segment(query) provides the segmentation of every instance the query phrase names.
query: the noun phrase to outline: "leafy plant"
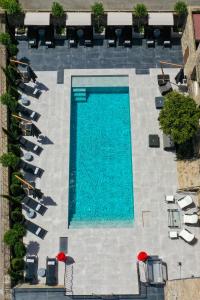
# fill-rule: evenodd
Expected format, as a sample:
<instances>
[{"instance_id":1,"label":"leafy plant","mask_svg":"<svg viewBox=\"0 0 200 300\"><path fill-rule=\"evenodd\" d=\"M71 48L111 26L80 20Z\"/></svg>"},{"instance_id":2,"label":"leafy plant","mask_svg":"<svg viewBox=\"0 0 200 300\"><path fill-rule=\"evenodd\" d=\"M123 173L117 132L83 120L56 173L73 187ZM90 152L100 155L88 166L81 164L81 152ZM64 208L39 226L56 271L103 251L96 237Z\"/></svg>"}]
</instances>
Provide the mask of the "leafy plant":
<instances>
[{"instance_id":1,"label":"leafy plant","mask_svg":"<svg viewBox=\"0 0 200 300\"><path fill-rule=\"evenodd\" d=\"M103 27L104 28L102 24L102 19L104 14L104 10L103 3L99 2L95 2L91 7L92 11L94 15L95 26L95 30L98 32L102 32Z\"/></svg>"},{"instance_id":2,"label":"leafy plant","mask_svg":"<svg viewBox=\"0 0 200 300\"><path fill-rule=\"evenodd\" d=\"M15 143L19 142L18 141L18 137L20 136L14 134L14 133L10 131L12 130L8 130L3 127L2 128L2 132L3 130L4 134L6 134L10 142Z\"/></svg>"},{"instance_id":3,"label":"leafy plant","mask_svg":"<svg viewBox=\"0 0 200 300\"><path fill-rule=\"evenodd\" d=\"M23 225L19 223L15 223L13 227L13 231L14 230L17 232L18 236L18 237L22 237L26 234L26 230L24 226Z\"/></svg>"},{"instance_id":4,"label":"leafy plant","mask_svg":"<svg viewBox=\"0 0 200 300\"><path fill-rule=\"evenodd\" d=\"M9 195L1 194L1 197L8 200L9 201L14 202L12 203L20 204L23 199L23 196L13 196Z\"/></svg>"},{"instance_id":5,"label":"leafy plant","mask_svg":"<svg viewBox=\"0 0 200 300\"><path fill-rule=\"evenodd\" d=\"M18 282L23 280L23 271L15 271L10 268L8 270L8 274L9 274L13 282L13 284L17 284Z\"/></svg>"},{"instance_id":6,"label":"leafy plant","mask_svg":"<svg viewBox=\"0 0 200 300\"><path fill-rule=\"evenodd\" d=\"M16 0L0 0L0 7L1 7L6 10L8 14L17 14L23 11L22 10L20 3Z\"/></svg>"},{"instance_id":7,"label":"leafy plant","mask_svg":"<svg viewBox=\"0 0 200 300\"><path fill-rule=\"evenodd\" d=\"M20 76L16 68L10 65L9 65L7 66L5 67L7 68L3 68L2 66L2 69L6 77L6 78L11 85L13 86L9 88L10 95L11 93L15 98L15 95L19 95L19 93L15 92L15 84L16 80L20 78ZM17 96L16 98L18 98Z\"/></svg>"},{"instance_id":8,"label":"leafy plant","mask_svg":"<svg viewBox=\"0 0 200 300\"><path fill-rule=\"evenodd\" d=\"M181 27L180 26L180 21L181 17L185 17L186 16L188 11L187 10L187 4L183 1L177 1L174 6L174 10L177 14L178 15L177 24L177 28Z\"/></svg>"},{"instance_id":9,"label":"leafy plant","mask_svg":"<svg viewBox=\"0 0 200 300\"><path fill-rule=\"evenodd\" d=\"M23 174L19 171L15 172L13 172L11 178L12 185L13 184L21 184L21 181L20 180L16 178L16 175L23 179Z\"/></svg>"},{"instance_id":10,"label":"leafy plant","mask_svg":"<svg viewBox=\"0 0 200 300\"><path fill-rule=\"evenodd\" d=\"M13 258L11 262L12 268L16 271L23 270L24 266L24 260L21 258Z\"/></svg>"},{"instance_id":11,"label":"leafy plant","mask_svg":"<svg viewBox=\"0 0 200 300\"><path fill-rule=\"evenodd\" d=\"M11 38L9 34L10 33L4 32L6 33L0 33L0 43L6 46L9 46L7 45L11 44L12 40L11 42Z\"/></svg>"},{"instance_id":12,"label":"leafy plant","mask_svg":"<svg viewBox=\"0 0 200 300\"><path fill-rule=\"evenodd\" d=\"M65 32L65 27L59 26L57 26L56 29L56 33L60 35L64 34Z\"/></svg>"},{"instance_id":13,"label":"leafy plant","mask_svg":"<svg viewBox=\"0 0 200 300\"><path fill-rule=\"evenodd\" d=\"M24 257L26 253L26 249L23 243L23 242L20 241L18 242L14 245L14 250L16 257L20 258Z\"/></svg>"},{"instance_id":14,"label":"leafy plant","mask_svg":"<svg viewBox=\"0 0 200 300\"><path fill-rule=\"evenodd\" d=\"M17 55L18 51L17 45L13 44L9 44L7 47L8 51L10 56L12 57Z\"/></svg>"},{"instance_id":15,"label":"leafy plant","mask_svg":"<svg viewBox=\"0 0 200 300\"><path fill-rule=\"evenodd\" d=\"M7 152L9 153L4 153L0 158L0 163L5 167L12 167L14 169L19 165L20 159L20 158L16 156L16 155L11 152Z\"/></svg>"},{"instance_id":16,"label":"leafy plant","mask_svg":"<svg viewBox=\"0 0 200 300\"><path fill-rule=\"evenodd\" d=\"M9 128L12 133L14 137L16 137L17 140L21 134L21 130L19 126L20 125L20 121L16 118L15 117L11 117L10 120L10 128Z\"/></svg>"},{"instance_id":17,"label":"leafy plant","mask_svg":"<svg viewBox=\"0 0 200 300\"><path fill-rule=\"evenodd\" d=\"M17 156L20 157L21 156L21 152L20 145L16 144L8 144L8 151L13 153Z\"/></svg>"},{"instance_id":18,"label":"leafy plant","mask_svg":"<svg viewBox=\"0 0 200 300\"><path fill-rule=\"evenodd\" d=\"M8 108L12 111L10 112L15 112L17 107L17 102L15 98L10 94L8 92L4 93L4 94L0 96L0 102L4 105L8 106Z\"/></svg>"},{"instance_id":19,"label":"leafy plant","mask_svg":"<svg viewBox=\"0 0 200 300\"><path fill-rule=\"evenodd\" d=\"M147 16L148 14L148 13L147 9L145 5L141 3L142 4L137 4L134 8L134 9L133 13L136 18L137 18L138 28L140 27L141 23L141 19Z\"/></svg>"},{"instance_id":20,"label":"leafy plant","mask_svg":"<svg viewBox=\"0 0 200 300\"><path fill-rule=\"evenodd\" d=\"M53 2L52 7L52 15L56 17L62 17L64 15L64 11L62 5L57 2Z\"/></svg>"},{"instance_id":21,"label":"leafy plant","mask_svg":"<svg viewBox=\"0 0 200 300\"><path fill-rule=\"evenodd\" d=\"M10 190L13 196L20 196L24 194L24 191L22 187L20 186L22 185L16 184L11 184L10 186Z\"/></svg>"},{"instance_id":22,"label":"leafy plant","mask_svg":"<svg viewBox=\"0 0 200 300\"><path fill-rule=\"evenodd\" d=\"M5 232L4 237L4 242L9 246L14 246L17 241L19 240L19 236L16 230L12 229L9 229L9 230Z\"/></svg>"},{"instance_id":23,"label":"leafy plant","mask_svg":"<svg viewBox=\"0 0 200 300\"><path fill-rule=\"evenodd\" d=\"M196 133L199 127L200 109L197 105L193 99L188 96L185 96L175 91L174 91L166 95L164 106L159 115L159 120L160 126L164 133L171 136L175 143L180 144L184 143L193 137Z\"/></svg>"},{"instance_id":24,"label":"leafy plant","mask_svg":"<svg viewBox=\"0 0 200 300\"><path fill-rule=\"evenodd\" d=\"M24 217L21 210L19 209L21 208L17 208L11 212L11 217L12 221L16 222L21 223L24 221Z\"/></svg>"}]
</instances>

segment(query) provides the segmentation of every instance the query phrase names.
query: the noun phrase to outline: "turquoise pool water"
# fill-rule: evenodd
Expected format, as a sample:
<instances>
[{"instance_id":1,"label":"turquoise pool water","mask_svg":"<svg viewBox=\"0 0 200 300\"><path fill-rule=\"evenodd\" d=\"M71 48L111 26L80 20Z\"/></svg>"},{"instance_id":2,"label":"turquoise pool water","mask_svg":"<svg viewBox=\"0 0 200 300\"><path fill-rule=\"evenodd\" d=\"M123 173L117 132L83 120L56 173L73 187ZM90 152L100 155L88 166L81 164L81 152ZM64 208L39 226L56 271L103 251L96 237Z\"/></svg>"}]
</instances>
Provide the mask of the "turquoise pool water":
<instances>
[{"instance_id":1,"label":"turquoise pool water","mask_svg":"<svg viewBox=\"0 0 200 300\"><path fill-rule=\"evenodd\" d=\"M133 187L132 164L130 117L129 92L128 87L96 88L88 87L90 88L72 88L71 108L70 157L69 207L69 223L80 222L98 222L133 221Z\"/></svg>"}]
</instances>

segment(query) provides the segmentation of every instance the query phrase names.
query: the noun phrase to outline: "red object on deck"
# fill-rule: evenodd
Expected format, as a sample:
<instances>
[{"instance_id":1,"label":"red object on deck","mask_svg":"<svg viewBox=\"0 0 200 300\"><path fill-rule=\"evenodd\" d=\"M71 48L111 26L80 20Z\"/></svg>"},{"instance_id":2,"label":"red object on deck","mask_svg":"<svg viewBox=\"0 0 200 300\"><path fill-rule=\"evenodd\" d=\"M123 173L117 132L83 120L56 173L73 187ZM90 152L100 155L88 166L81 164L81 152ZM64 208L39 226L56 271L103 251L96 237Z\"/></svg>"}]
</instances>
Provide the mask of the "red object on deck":
<instances>
[{"instance_id":1,"label":"red object on deck","mask_svg":"<svg viewBox=\"0 0 200 300\"><path fill-rule=\"evenodd\" d=\"M65 262L66 262L67 258L67 257L64 252L59 252L56 257L58 261Z\"/></svg>"},{"instance_id":2,"label":"red object on deck","mask_svg":"<svg viewBox=\"0 0 200 300\"><path fill-rule=\"evenodd\" d=\"M143 261L143 262L147 260L149 256L146 252L142 251L138 253L137 258L139 261Z\"/></svg>"}]
</instances>

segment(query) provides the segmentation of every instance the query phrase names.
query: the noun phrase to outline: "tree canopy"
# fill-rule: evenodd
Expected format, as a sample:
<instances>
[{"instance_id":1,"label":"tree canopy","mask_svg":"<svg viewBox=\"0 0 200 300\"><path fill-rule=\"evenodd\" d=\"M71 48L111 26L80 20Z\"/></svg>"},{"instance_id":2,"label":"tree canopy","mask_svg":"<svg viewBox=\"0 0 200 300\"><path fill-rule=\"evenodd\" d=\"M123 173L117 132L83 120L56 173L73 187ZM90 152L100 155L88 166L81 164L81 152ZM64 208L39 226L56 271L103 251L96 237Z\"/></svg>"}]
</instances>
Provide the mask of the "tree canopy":
<instances>
[{"instance_id":1,"label":"tree canopy","mask_svg":"<svg viewBox=\"0 0 200 300\"><path fill-rule=\"evenodd\" d=\"M193 99L188 96L185 96L175 91L174 91L166 95L164 106L160 113L159 118L159 122L161 128L165 134L170 135L177 144L182 144L192 138L196 133L199 127L200 109L197 105Z\"/></svg>"}]
</instances>

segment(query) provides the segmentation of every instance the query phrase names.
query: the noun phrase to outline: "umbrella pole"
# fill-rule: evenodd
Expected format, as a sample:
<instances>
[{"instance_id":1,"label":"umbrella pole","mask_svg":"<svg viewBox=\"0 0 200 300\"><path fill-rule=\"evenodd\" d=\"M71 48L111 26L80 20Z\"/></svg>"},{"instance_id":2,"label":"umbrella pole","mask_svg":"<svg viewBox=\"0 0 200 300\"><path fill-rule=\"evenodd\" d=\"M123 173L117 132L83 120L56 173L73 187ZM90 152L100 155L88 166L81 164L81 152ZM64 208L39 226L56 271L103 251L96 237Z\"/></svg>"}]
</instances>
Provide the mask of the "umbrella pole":
<instances>
[{"instance_id":1,"label":"umbrella pole","mask_svg":"<svg viewBox=\"0 0 200 300\"><path fill-rule=\"evenodd\" d=\"M12 114L12 116L20 120L27 122L27 124L32 124L32 122L26 119L14 114Z\"/></svg>"},{"instance_id":2,"label":"umbrella pole","mask_svg":"<svg viewBox=\"0 0 200 300\"><path fill-rule=\"evenodd\" d=\"M14 175L15 177L23 183L27 185L29 189L34 189L34 187L29 183L28 182L17 175Z\"/></svg>"}]
</instances>

